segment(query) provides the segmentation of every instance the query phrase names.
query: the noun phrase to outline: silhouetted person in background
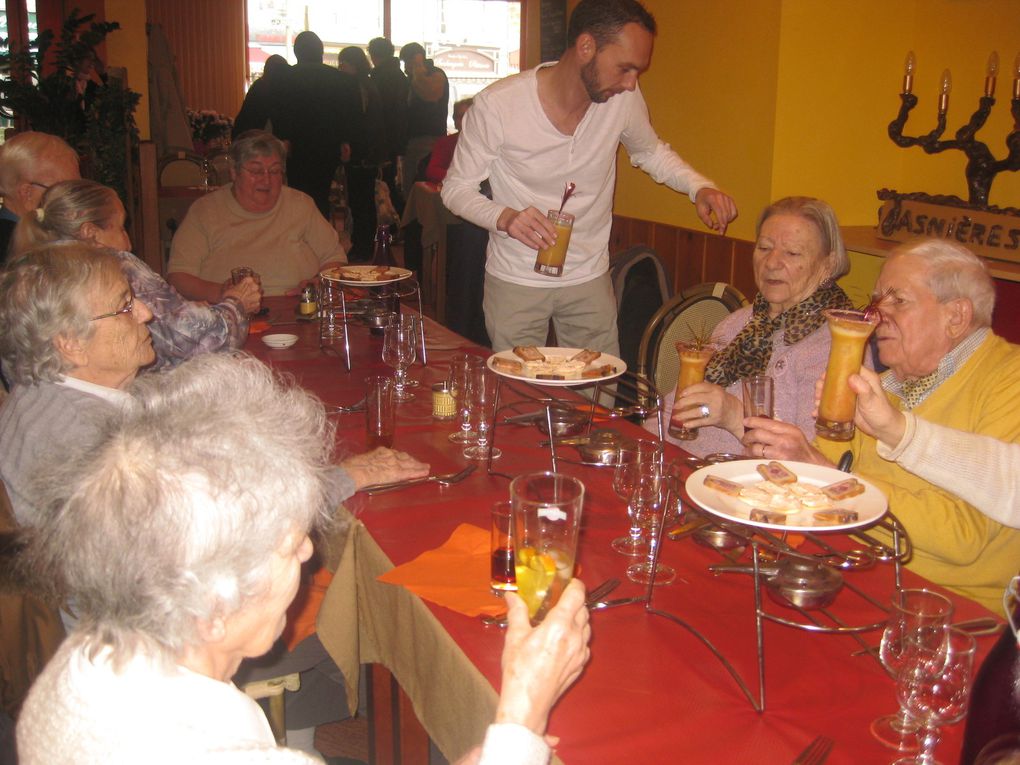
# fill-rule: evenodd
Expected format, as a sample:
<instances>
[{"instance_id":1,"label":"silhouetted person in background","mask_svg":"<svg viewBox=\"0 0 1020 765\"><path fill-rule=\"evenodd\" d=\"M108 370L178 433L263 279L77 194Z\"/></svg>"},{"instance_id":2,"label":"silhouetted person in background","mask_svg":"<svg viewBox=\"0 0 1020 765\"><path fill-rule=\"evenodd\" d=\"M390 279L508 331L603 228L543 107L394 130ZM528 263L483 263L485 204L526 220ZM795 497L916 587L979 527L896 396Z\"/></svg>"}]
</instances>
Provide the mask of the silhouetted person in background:
<instances>
[{"instance_id":1,"label":"silhouetted person in background","mask_svg":"<svg viewBox=\"0 0 1020 765\"><path fill-rule=\"evenodd\" d=\"M402 47L400 53L410 85L407 113L407 145L404 156L403 189L406 200L415 181L418 165L431 151L437 138L447 135L447 116L449 101L449 84L445 72L434 65L431 59L426 59L424 47L417 43L408 43Z\"/></svg>"},{"instance_id":2,"label":"silhouetted person in background","mask_svg":"<svg viewBox=\"0 0 1020 765\"><path fill-rule=\"evenodd\" d=\"M274 85L291 66L284 57L278 54L273 54L265 61L262 75L251 84L232 127L232 139L251 129L266 130L271 131L271 111L274 101Z\"/></svg>"},{"instance_id":3,"label":"silhouetted person in background","mask_svg":"<svg viewBox=\"0 0 1020 765\"><path fill-rule=\"evenodd\" d=\"M398 211L402 211L404 201L401 190L396 186L396 174L397 158L403 155L406 146L407 112L408 95L410 86L407 77L401 69L399 60L394 54L394 47L388 39L379 37L369 41L368 50L373 66L370 76L379 93L383 123L382 178L389 188L392 200Z\"/></svg>"},{"instance_id":4,"label":"silhouetted person in background","mask_svg":"<svg viewBox=\"0 0 1020 765\"><path fill-rule=\"evenodd\" d=\"M271 76L268 116L274 135L289 144L287 163L287 185L310 195L323 216L330 220L330 186L343 154L345 144L349 145L360 130L360 94L355 77L323 63L324 48L321 40L314 32L304 31L297 35L294 42L295 65L280 72L280 77Z\"/></svg>"},{"instance_id":5,"label":"silhouetted person in background","mask_svg":"<svg viewBox=\"0 0 1020 765\"><path fill-rule=\"evenodd\" d=\"M349 262L366 262L373 256L373 245L377 220L375 198L375 182L384 150L383 119L380 94L370 77L371 66L363 50L356 46L349 46L341 50L338 56L338 69L355 77L359 85L362 129L352 142L350 161L345 165L348 191L348 202L353 220L351 235L352 247L348 254Z\"/></svg>"}]
</instances>

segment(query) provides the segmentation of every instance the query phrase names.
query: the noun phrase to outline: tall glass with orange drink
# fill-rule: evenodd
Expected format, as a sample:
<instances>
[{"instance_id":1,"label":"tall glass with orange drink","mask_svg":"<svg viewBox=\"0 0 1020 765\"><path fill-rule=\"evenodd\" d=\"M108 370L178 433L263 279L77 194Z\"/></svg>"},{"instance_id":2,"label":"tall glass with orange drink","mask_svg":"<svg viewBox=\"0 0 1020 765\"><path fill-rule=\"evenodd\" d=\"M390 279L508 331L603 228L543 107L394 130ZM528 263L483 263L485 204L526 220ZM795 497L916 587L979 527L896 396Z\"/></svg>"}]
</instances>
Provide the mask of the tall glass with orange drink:
<instances>
[{"instance_id":1,"label":"tall glass with orange drink","mask_svg":"<svg viewBox=\"0 0 1020 765\"><path fill-rule=\"evenodd\" d=\"M824 385L819 405L815 428L819 435L830 440L847 441L853 437L856 396L847 383L849 376L859 371L862 364L865 347L878 322L877 316L873 318L860 311L834 309L823 311L831 334L831 344Z\"/></svg>"},{"instance_id":2,"label":"tall glass with orange drink","mask_svg":"<svg viewBox=\"0 0 1020 765\"><path fill-rule=\"evenodd\" d=\"M678 416L680 408L678 404L680 393L686 388L704 380L705 372L708 363L716 349L714 345L699 342L677 341L676 346L679 357L680 367L673 409L670 420L669 434L675 438L682 440L694 440L697 436L697 428L687 428Z\"/></svg>"},{"instance_id":3,"label":"tall glass with orange drink","mask_svg":"<svg viewBox=\"0 0 1020 765\"><path fill-rule=\"evenodd\" d=\"M535 272L557 277L562 275L572 230L574 219L573 215L554 210L549 210L547 218L554 224L557 236L555 243L548 247L539 250L534 267Z\"/></svg>"}]
</instances>

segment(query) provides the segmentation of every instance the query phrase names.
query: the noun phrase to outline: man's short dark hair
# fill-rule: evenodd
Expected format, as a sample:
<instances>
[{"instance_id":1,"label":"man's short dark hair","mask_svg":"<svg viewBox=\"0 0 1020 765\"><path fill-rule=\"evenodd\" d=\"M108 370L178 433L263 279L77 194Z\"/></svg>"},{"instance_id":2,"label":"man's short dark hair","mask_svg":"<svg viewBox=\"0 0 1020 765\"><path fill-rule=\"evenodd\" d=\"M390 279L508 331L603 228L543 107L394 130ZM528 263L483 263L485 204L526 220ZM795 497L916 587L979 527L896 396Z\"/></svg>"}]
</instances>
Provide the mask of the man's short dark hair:
<instances>
[{"instance_id":1,"label":"man's short dark hair","mask_svg":"<svg viewBox=\"0 0 1020 765\"><path fill-rule=\"evenodd\" d=\"M573 47L581 33L589 33L594 39L598 50L615 40L624 25L635 22L654 36L657 31L655 19L638 0L582 0L571 13L567 33L567 47Z\"/></svg>"},{"instance_id":2,"label":"man's short dark hair","mask_svg":"<svg viewBox=\"0 0 1020 765\"><path fill-rule=\"evenodd\" d=\"M427 58L426 52L423 46L415 42L404 44L400 51L399 58L406 63L410 62L414 57L414 56L419 54Z\"/></svg>"},{"instance_id":3,"label":"man's short dark hair","mask_svg":"<svg viewBox=\"0 0 1020 765\"><path fill-rule=\"evenodd\" d=\"M324 54L324 47L320 38L313 32L307 30L298 34L295 39L293 45L294 54L298 63L322 63Z\"/></svg>"},{"instance_id":4,"label":"man's short dark hair","mask_svg":"<svg viewBox=\"0 0 1020 765\"><path fill-rule=\"evenodd\" d=\"M372 38L368 45L368 49L370 56L374 59L382 60L391 58L394 53L394 47L391 41L384 37Z\"/></svg>"}]
</instances>

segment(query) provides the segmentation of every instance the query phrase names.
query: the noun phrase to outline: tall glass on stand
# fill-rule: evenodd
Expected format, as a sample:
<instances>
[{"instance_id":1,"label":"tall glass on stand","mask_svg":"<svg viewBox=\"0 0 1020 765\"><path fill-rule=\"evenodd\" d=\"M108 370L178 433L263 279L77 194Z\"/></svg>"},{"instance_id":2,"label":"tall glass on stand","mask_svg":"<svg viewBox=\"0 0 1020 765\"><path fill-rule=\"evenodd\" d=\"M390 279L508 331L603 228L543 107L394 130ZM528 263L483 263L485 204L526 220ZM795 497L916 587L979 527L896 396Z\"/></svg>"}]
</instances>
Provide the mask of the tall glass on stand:
<instances>
[{"instance_id":1,"label":"tall glass on stand","mask_svg":"<svg viewBox=\"0 0 1020 765\"><path fill-rule=\"evenodd\" d=\"M676 345L680 366L677 386L669 426L669 434L675 438L682 440L694 440L697 436L697 428L687 428L678 416L680 408L679 402L680 394L685 388L703 381L707 365L716 349L714 345L698 342L678 341Z\"/></svg>"},{"instance_id":2,"label":"tall glass on stand","mask_svg":"<svg viewBox=\"0 0 1020 765\"><path fill-rule=\"evenodd\" d=\"M883 665L893 677L897 677L900 671L917 651L930 651L942 645L945 630L951 620L953 609L952 603L942 595L926 589L903 589L894 593L888 621L882 636L879 656ZM912 718L908 710L903 705L897 714L886 715L873 721L871 725L871 733L884 745L902 752L916 751L918 723Z\"/></svg>"},{"instance_id":3,"label":"tall glass on stand","mask_svg":"<svg viewBox=\"0 0 1020 765\"><path fill-rule=\"evenodd\" d=\"M649 504L658 501L662 480L662 445L657 441L639 440L632 446L619 449L613 481L613 488L617 495L626 502L630 526L628 535L614 539L611 545L614 550L624 555L635 557L647 555L650 551L650 546L642 537Z\"/></svg>"},{"instance_id":4,"label":"tall glass on stand","mask_svg":"<svg viewBox=\"0 0 1020 765\"><path fill-rule=\"evenodd\" d=\"M862 365L865 347L878 322L877 314L872 317L861 311L831 309L823 311L831 334L831 344L823 389L819 403L815 428L816 433L827 439L838 441L850 441L854 433L854 418L856 406L856 395L848 386L848 378L859 371Z\"/></svg>"},{"instance_id":5,"label":"tall glass on stand","mask_svg":"<svg viewBox=\"0 0 1020 765\"><path fill-rule=\"evenodd\" d=\"M640 506L638 521L648 537L648 552L646 560L632 564L626 569L627 578L636 583L662 585L672 583L676 577L676 571L673 567L658 561L658 546L668 509L667 501L671 496L666 478L663 474L664 467L660 458L658 465L641 471L639 481L648 484L647 490L639 489L635 494L646 494L647 498Z\"/></svg>"},{"instance_id":6,"label":"tall glass on stand","mask_svg":"<svg viewBox=\"0 0 1020 765\"><path fill-rule=\"evenodd\" d=\"M573 575L578 534L583 506L585 487L580 480L560 473L542 472L519 476L510 483L510 492L514 527L513 533L517 590L527 606L533 624L538 624L555 604Z\"/></svg>"},{"instance_id":7,"label":"tall glass on stand","mask_svg":"<svg viewBox=\"0 0 1020 765\"><path fill-rule=\"evenodd\" d=\"M382 360L395 369L395 385L394 398L401 403L415 398L414 394L406 390L407 384L407 367L415 360L419 325L419 320L417 316L401 314L393 314L385 327L382 354Z\"/></svg>"},{"instance_id":8,"label":"tall glass on stand","mask_svg":"<svg viewBox=\"0 0 1020 765\"><path fill-rule=\"evenodd\" d=\"M448 436L449 440L454 443L467 444L474 443L477 439L477 433L472 430L471 413L471 403L468 390L471 369L477 368L483 364L483 360L471 354L459 353L453 356L447 380L452 394L455 400L455 404L460 421L460 429Z\"/></svg>"},{"instance_id":9,"label":"tall glass on stand","mask_svg":"<svg viewBox=\"0 0 1020 765\"><path fill-rule=\"evenodd\" d=\"M471 368L469 374L467 391L473 420L476 425L477 443L464 449L462 454L467 458L480 460L497 459L501 456L501 451L490 444L490 435L495 414L496 395L498 386L498 378L483 365Z\"/></svg>"},{"instance_id":10,"label":"tall glass on stand","mask_svg":"<svg viewBox=\"0 0 1020 765\"><path fill-rule=\"evenodd\" d=\"M966 717L973 674L973 665L976 646L974 637L956 628L946 628L940 646L920 649L911 655L898 673L897 690L901 706L919 723L922 729L919 735L920 749L916 757L906 757L896 760L892 765L939 765L933 754L939 740L939 726L956 723Z\"/></svg>"}]
</instances>

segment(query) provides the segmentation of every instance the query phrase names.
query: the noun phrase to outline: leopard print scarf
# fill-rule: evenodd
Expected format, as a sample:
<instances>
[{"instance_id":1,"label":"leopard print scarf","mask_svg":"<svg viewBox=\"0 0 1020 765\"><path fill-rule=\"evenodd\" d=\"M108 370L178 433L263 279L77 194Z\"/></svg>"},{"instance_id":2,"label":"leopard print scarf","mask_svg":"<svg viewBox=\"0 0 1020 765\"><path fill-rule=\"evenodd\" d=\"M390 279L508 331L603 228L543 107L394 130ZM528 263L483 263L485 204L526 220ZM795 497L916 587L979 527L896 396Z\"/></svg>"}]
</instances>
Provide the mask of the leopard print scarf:
<instances>
[{"instance_id":1,"label":"leopard print scarf","mask_svg":"<svg viewBox=\"0 0 1020 765\"><path fill-rule=\"evenodd\" d=\"M754 299L751 319L729 344L714 355L707 366L705 379L724 388L745 377L766 373L771 358L775 333L782 331L785 345L793 345L806 337L825 323L822 311L826 309L853 309L852 303L843 290L834 283L826 282L807 298L774 318L769 317L769 304L760 292Z\"/></svg>"}]
</instances>

